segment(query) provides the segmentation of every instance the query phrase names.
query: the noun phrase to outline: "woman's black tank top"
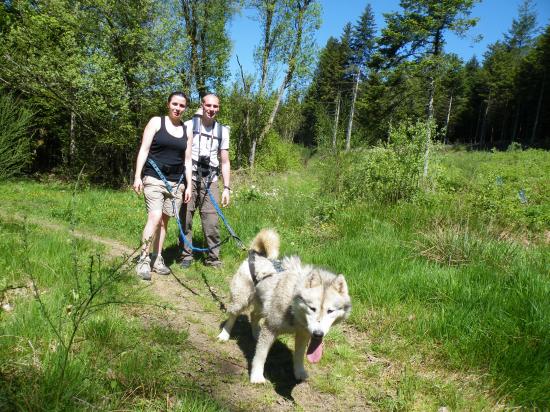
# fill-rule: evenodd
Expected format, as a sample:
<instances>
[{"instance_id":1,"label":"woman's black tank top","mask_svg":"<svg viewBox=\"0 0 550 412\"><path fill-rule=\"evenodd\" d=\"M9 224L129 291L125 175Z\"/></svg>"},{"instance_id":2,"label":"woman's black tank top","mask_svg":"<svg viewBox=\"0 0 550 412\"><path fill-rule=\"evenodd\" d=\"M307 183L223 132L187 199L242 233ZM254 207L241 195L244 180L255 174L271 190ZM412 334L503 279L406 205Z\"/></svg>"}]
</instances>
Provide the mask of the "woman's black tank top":
<instances>
[{"instance_id":1,"label":"woman's black tank top","mask_svg":"<svg viewBox=\"0 0 550 412\"><path fill-rule=\"evenodd\" d=\"M184 170L184 162L185 152L187 145L187 136L184 125L182 124L184 130L183 137L179 138L172 135L167 131L165 124L165 116L161 116L161 128L155 134L149 152L148 158L153 159L168 181L178 181ZM157 173L147 161L143 169L143 176L151 176L156 178L160 178Z\"/></svg>"}]
</instances>

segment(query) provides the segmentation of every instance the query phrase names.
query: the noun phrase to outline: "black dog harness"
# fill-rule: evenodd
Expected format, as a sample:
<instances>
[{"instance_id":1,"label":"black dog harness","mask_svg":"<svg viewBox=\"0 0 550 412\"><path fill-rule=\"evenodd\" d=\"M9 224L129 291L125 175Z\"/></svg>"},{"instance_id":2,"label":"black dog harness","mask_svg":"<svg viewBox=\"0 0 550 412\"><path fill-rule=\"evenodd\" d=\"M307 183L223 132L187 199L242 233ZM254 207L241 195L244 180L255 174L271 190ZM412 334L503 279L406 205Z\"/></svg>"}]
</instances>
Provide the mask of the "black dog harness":
<instances>
[{"instance_id":1,"label":"black dog harness","mask_svg":"<svg viewBox=\"0 0 550 412\"><path fill-rule=\"evenodd\" d=\"M285 270L282 267L282 262L279 260L270 260L275 268L276 272L265 276L261 279L258 280L255 269L255 256L257 255L264 256L260 254L253 250L249 250L248 254L248 258L249 270L255 287L259 282Z\"/></svg>"}]
</instances>

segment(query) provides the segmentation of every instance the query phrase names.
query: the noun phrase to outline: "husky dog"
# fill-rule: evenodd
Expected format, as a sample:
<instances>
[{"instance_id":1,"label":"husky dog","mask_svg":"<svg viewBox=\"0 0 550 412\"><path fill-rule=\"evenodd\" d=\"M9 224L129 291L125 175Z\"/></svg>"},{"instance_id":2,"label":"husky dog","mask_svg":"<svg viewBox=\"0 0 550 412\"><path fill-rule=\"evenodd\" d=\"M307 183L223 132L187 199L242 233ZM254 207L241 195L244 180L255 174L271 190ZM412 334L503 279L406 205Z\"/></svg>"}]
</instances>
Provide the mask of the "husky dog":
<instances>
[{"instance_id":1,"label":"husky dog","mask_svg":"<svg viewBox=\"0 0 550 412\"><path fill-rule=\"evenodd\" d=\"M307 357L310 362L318 362L322 354L322 339L328 332L331 325L347 318L351 310L351 303L346 282L344 277L310 265L303 265L297 256L285 257L282 261L276 261L279 251L279 236L274 230L263 229L252 242L249 258L242 263L231 281L231 302L228 306L229 317L218 337L219 341L227 341L237 317L253 304L251 316L252 333L257 342L251 370L250 383L265 383L264 366L268 352L278 335L284 333L295 333L294 373L296 380L306 380L308 375L304 367L304 357L307 347ZM264 322L260 328L260 319Z\"/></svg>"}]
</instances>

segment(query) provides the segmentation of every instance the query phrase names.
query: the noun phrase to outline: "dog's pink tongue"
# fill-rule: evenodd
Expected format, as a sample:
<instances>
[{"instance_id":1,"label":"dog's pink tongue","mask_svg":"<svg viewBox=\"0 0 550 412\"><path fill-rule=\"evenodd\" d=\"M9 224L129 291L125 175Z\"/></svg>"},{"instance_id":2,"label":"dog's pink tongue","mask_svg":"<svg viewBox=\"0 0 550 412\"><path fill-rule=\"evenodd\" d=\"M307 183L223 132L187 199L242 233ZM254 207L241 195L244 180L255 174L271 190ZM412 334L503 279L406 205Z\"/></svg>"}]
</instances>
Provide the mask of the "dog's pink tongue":
<instances>
[{"instance_id":1,"label":"dog's pink tongue","mask_svg":"<svg viewBox=\"0 0 550 412\"><path fill-rule=\"evenodd\" d=\"M322 337L321 339L317 338L312 338L309 345L306 356L309 362L311 363L315 363L319 362L322 356L323 350L323 346Z\"/></svg>"}]
</instances>

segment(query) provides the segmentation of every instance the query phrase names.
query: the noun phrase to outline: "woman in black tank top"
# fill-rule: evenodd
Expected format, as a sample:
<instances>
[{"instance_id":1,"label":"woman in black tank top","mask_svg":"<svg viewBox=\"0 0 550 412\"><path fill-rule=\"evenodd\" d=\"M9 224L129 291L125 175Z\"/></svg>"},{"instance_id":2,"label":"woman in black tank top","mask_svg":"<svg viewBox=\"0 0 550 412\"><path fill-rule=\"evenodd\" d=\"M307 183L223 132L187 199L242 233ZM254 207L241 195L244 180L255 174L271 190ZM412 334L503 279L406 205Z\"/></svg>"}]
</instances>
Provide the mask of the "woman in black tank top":
<instances>
[{"instance_id":1,"label":"woman in black tank top","mask_svg":"<svg viewBox=\"0 0 550 412\"><path fill-rule=\"evenodd\" d=\"M186 183L191 181L191 153L192 139L186 131L181 119L187 105L187 96L181 92L173 92L168 99L168 116L153 117L146 126L137 159L133 189L138 195L144 192L147 211L147 222L143 230L141 254L136 269L139 276L146 280L150 280L152 270L158 274L169 274L170 270L164 263L161 253L168 223L170 216L177 216L182 201L187 203L191 197L191 186ZM163 177L149 164L148 159L153 160ZM167 188L163 178L168 181L172 189L171 193ZM177 184L184 172L185 178L180 185ZM152 255L148 256L151 249ZM181 190L185 186L185 191Z\"/></svg>"}]
</instances>

